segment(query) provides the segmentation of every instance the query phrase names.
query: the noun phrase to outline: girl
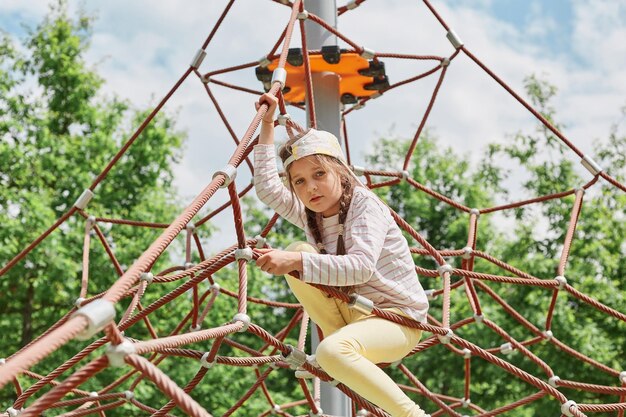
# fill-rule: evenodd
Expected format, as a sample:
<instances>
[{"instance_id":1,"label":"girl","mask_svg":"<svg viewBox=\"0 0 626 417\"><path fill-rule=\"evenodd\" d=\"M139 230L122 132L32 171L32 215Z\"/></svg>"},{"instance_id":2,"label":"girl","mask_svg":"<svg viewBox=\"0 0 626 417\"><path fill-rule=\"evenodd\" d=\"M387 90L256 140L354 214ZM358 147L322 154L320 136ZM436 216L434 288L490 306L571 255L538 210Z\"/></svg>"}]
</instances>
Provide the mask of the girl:
<instances>
[{"instance_id":1,"label":"girl","mask_svg":"<svg viewBox=\"0 0 626 417\"><path fill-rule=\"evenodd\" d=\"M313 321L321 328L324 338L316 350L316 360L329 375L395 417L421 417L426 415L375 363L399 361L415 347L421 336L421 331L352 310L345 303L330 297L308 283L334 286L351 293L356 293L373 301L376 306L425 322L428 306L427 298L418 280L408 245L384 203L356 179L347 166L337 138L330 133L313 129L287 142L279 152L287 177L287 188L279 179L275 161L273 116L277 106L277 98L265 93L256 105L267 104L268 110L263 118L258 145L254 149L255 172L254 183L258 197L287 220L305 230L309 243L292 244L287 250L261 249L256 265L266 272L276 275L284 274L291 289ZM299 271L300 280L288 274L293 271Z\"/></svg>"}]
</instances>

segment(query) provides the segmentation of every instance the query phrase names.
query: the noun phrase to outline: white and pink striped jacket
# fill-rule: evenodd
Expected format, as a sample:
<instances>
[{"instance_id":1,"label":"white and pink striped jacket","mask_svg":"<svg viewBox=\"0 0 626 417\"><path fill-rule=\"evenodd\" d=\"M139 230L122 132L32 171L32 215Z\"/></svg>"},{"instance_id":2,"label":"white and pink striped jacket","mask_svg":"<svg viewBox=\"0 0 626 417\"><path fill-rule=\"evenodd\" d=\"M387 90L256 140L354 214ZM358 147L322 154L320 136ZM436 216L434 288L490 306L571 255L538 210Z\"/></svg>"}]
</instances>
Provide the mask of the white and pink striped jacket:
<instances>
[{"instance_id":1,"label":"white and pink striped jacket","mask_svg":"<svg viewBox=\"0 0 626 417\"><path fill-rule=\"evenodd\" d=\"M409 316L421 322L425 322L428 309L427 297L419 281L407 242L391 215L387 206L367 188L358 186L354 191L344 227L344 239L347 255L328 255L335 252L338 236L338 215L323 218L323 242L328 254L302 253L303 269L302 280L311 283L334 286L355 286L353 291L371 300L380 308L398 307ZM255 190L259 199L287 220L305 231L308 241L315 245L315 241L307 226L304 205L281 181L277 173L274 145L261 145L254 147Z\"/></svg>"}]
</instances>

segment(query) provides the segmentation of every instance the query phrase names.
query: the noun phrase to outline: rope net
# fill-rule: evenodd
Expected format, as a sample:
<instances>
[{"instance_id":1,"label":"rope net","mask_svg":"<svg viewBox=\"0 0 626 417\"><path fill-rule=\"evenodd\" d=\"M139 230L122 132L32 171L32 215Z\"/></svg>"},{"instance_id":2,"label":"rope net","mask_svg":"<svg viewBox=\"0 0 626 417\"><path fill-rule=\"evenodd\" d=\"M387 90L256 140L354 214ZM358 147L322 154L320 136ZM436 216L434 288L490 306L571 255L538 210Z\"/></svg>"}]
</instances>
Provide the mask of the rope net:
<instances>
[{"instance_id":1,"label":"rope net","mask_svg":"<svg viewBox=\"0 0 626 417\"><path fill-rule=\"evenodd\" d=\"M258 256L251 248L264 246L279 216L274 215L258 235L250 239L244 232L240 199L252 190L252 184L238 191L232 174L245 160L252 171L248 156L254 145L253 136L268 106L262 105L241 138L235 136L209 85L214 84L259 96L261 92L220 81L216 76L278 61L278 68L285 68L294 25L299 22L304 60L321 51L308 51L303 23L306 17L331 31L351 47L347 52L359 54L370 53L313 14L305 15L302 0L277 2L291 8L290 20L266 59L203 73L199 71L204 52L234 3L230 1L187 70L79 199L61 218L0 270L0 276L28 256L29 252L70 218L78 215L85 219L83 274L80 293L75 307L43 334L3 361L0 367L0 387L13 383L17 399L3 416L35 416L64 409L64 416L100 415L128 404L152 416L165 416L176 406L190 416L211 416L194 397L194 390L213 366L244 367L256 375L256 382L223 415L228 416L240 410L257 390L267 401L267 414L293 415L288 412L297 407L309 407L311 416L324 415L319 406L319 381L333 382L329 376L304 354L309 318L299 305L274 301L248 293L249 262ZM626 406L626 373L581 354L558 339L551 330L553 312L562 292L618 321L626 322L626 315L576 290L566 282L565 271L585 192L601 179L624 192L626 188L580 151L547 120L471 53L427 0L422 1L442 25L455 49L451 56L425 56L377 52L372 58L433 61L432 69L386 87L384 93L432 75L439 77L400 171L381 171L354 167L372 189L406 183L416 190L469 215L469 233L466 247L455 250L438 250L390 208L398 225L414 239L412 253L433 258L440 267L436 269L415 268L423 280L436 286L427 292L432 299L441 296L441 321L430 315L427 325L374 307L372 314L430 333L402 363L380 365L396 367L406 378L407 384L399 383L400 388L421 398L417 401L426 409L435 409L431 416L468 414L494 417L548 396L554 400L552 415L581 416L611 412L623 417ZM470 208L415 181L406 171L445 77L448 68L459 54L465 54L488 74L580 158L594 178L580 188L498 206L479 209ZM94 191L172 95L194 75L209 96L237 145L227 164L171 224L99 217L85 209ZM476 248L479 215L533 205L574 195L575 200L555 279L543 279L530 275ZM535 393L503 407L489 410L470 401L473 357L478 357L536 389ZM441 345L464 362L464 392L454 397L432 391L413 374L412 361L420 360L418 353ZM123 270L100 227L103 223L164 230L129 269ZM543 342L621 382L614 386L561 379L530 347ZM550 301L545 328L540 329L501 298L486 282L538 288ZM207 257L197 231L216 215L228 208L232 209L237 241L214 255ZM96 295L88 296L90 238L96 235L120 277L108 290ZM271 373L295 368L302 396L290 402L276 403L266 381ZM45 376L30 369L56 349L77 338L84 341L97 334L101 336ZM478 294L494 301L531 336L516 339L485 315ZM279 332L271 333L248 318L248 305L267 309L284 308L290 318ZM157 366L164 360L177 357L185 359L199 370L182 389ZM185 262L154 274L151 267L179 235L185 242ZM459 336L464 326L483 326L499 336L503 344L499 347L482 347ZM178 326L166 336L159 336L152 312L174 306L185 315ZM237 303L230 323L204 329L219 297L229 297ZM125 366L126 373L96 391L81 390L79 386L107 368ZM135 390L142 383L152 383L169 399L158 409L142 402ZM335 386L353 399L353 415L387 415L340 383ZM463 290L472 315L455 322L451 321L451 296L455 290ZM229 201L200 219L192 220L220 188L228 188ZM575 404L576 393L583 391L618 397L619 401L594 404ZM234 289L220 286L212 276L227 266L238 270L238 283ZM345 119L381 93L359 99L342 113L347 156L350 157ZM148 288L169 285L175 288L146 306L141 303ZM507 361L507 355L515 351L536 366L536 375ZM505 275L494 275L475 271L474 264L479 258L501 269ZM235 340L238 332L246 332L263 344L255 349ZM279 96L280 113L285 115L287 103L282 97L280 81L269 85L269 93ZM333 288L318 287L334 297L349 303L349 296ZM152 337L141 340L132 337L140 322ZM129 303L120 321L114 322L115 305ZM365 2L354 0L338 9L339 16ZM240 352L239 356L219 356L220 349L227 346ZM212 341L209 351L190 349L188 345ZM312 97L311 71L305 70L307 97ZM448 265L444 257L461 258L459 269ZM31 377L35 382L26 389L16 376ZM297 126L288 119L283 122L290 135ZM573 401L559 391L561 387L571 389ZM288 336L298 340L294 347L285 343ZM61 381L59 377L70 369L72 373ZM194 250L200 262L191 263ZM374 177L389 178L375 183ZM315 123L314 109L309 118Z\"/></svg>"}]
</instances>

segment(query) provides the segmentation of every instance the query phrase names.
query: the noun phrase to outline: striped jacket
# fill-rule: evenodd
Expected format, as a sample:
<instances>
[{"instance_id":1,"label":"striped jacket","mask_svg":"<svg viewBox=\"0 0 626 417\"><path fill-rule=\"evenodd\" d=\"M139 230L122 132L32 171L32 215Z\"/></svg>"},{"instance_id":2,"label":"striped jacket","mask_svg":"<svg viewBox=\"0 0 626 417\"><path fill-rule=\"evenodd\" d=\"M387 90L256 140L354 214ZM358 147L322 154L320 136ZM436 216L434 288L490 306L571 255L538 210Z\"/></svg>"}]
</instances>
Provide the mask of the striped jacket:
<instances>
[{"instance_id":1,"label":"striped jacket","mask_svg":"<svg viewBox=\"0 0 626 417\"><path fill-rule=\"evenodd\" d=\"M303 271L300 279L310 283L334 286L353 286L353 291L371 300L380 308L398 307L409 316L421 322L425 322L428 309L427 297L419 281L407 242L391 215L388 208L378 197L365 187L356 186L344 226L345 255L328 255L336 252L339 226L337 214L323 219L323 242L328 254L302 253ZM287 220L305 231L308 241L315 245L315 241L307 226L304 205L282 182L277 172L274 145L257 145L254 149L254 184L258 198Z\"/></svg>"}]
</instances>

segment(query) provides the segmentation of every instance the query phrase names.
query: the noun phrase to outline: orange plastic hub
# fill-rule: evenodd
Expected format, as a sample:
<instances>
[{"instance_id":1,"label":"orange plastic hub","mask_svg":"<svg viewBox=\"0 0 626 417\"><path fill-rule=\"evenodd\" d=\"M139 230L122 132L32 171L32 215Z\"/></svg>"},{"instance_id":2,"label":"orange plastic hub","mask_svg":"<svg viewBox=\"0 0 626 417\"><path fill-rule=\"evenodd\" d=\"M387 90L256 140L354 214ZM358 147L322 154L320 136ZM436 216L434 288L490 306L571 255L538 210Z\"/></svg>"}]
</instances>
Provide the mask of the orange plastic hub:
<instances>
[{"instance_id":1,"label":"orange plastic hub","mask_svg":"<svg viewBox=\"0 0 626 417\"><path fill-rule=\"evenodd\" d=\"M336 64L331 64L325 61L322 55L309 55L311 73L330 72L337 73L340 77L340 95L346 94L350 94L358 98L363 98L368 97L376 93L376 90L366 90L365 86L374 82L374 77L359 74L359 70L364 70L369 68L370 64L368 60L355 53L342 53L340 62ZM284 93L284 98L288 101L294 103L304 103L305 99L305 65L296 66L286 63L285 68L287 72L286 87ZM276 59L268 65L268 70L273 71L278 65L278 59Z\"/></svg>"}]
</instances>

